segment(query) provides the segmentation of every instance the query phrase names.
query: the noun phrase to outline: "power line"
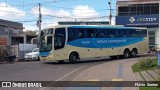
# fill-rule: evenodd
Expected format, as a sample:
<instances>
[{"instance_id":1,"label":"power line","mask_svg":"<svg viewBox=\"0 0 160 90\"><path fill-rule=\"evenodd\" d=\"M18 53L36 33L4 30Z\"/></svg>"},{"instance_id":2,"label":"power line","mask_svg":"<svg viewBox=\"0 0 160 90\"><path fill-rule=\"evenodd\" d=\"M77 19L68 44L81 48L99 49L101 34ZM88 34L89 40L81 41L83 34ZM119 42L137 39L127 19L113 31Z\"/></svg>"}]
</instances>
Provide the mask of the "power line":
<instances>
[{"instance_id":1,"label":"power line","mask_svg":"<svg viewBox=\"0 0 160 90\"><path fill-rule=\"evenodd\" d=\"M83 18L76 18L70 17L66 17L62 16L64 17L50 15L43 15L46 16L57 18L61 18L74 19L92 19L101 18L108 17L110 16L105 16L95 17Z\"/></svg>"},{"instance_id":2,"label":"power line","mask_svg":"<svg viewBox=\"0 0 160 90\"><path fill-rule=\"evenodd\" d=\"M29 6L37 5L37 3L30 3L26 4L22 3L24 4L13 4L12 6L20 7ZM55 1L51 0L52 1L40 2L38 3L45 3L43 4L47 3L45 4L49 3L53 3ZM6 3L6 2L5 1L5 3Z\"/></svg>"},{"instance_id":3,"label":"power line","mask_svg":"<svg viewBox=\"0 0 160 90\"><path fill-rule=\"evenodd\" d=\"M73 11L74 8L63 7L55 6L48 5L42 4L44 6L52 7L57 8L68 9L72 9ZM103 10L110 10L110 9L93 9L96 10L100 11ZM85 9L75 9L78 10L85 10ZM115 10L116 9L112 9L111 10ZM86 9L86 11L87 10L89 9Z\"/></svg>"}]
</instances>

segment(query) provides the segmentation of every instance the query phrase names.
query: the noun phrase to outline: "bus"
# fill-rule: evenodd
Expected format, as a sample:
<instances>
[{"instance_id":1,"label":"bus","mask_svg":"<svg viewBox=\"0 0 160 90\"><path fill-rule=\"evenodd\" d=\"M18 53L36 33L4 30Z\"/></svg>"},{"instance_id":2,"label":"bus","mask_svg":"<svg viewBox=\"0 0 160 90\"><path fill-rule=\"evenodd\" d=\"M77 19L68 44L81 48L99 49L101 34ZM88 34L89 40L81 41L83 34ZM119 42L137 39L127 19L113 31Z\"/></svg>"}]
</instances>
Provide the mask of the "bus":
<instances>
[{"instance_id":1,"label":"bus","mask_svg":"<svg viewBox=\"0 0 160 90\"><path fill-rule=\"evenodd\" d=\"M40 60L46 62L50 62L57 61L61 63L65 61L70 61L71 63L75 63L80 60L88 59L93 58L109 57L114 58L121 57L126 58L135 57L140 53L147 53L149 48L148 43L148 36L147 29L145 28L126 27L122 26L91 26L75 25L69 26L60 25L56 26L50 27L41 31L40 38Z\"/></svg>"}]
</instances>

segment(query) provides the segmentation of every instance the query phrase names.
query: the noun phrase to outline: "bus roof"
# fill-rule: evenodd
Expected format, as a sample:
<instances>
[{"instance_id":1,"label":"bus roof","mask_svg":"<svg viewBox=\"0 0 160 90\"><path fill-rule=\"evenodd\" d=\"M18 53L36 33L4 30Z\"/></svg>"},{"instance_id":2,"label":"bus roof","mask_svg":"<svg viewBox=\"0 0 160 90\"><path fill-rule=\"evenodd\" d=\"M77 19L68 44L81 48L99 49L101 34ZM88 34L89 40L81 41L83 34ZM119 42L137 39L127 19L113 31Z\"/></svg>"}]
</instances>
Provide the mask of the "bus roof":
<instances>
[{"instance_id":1,"label":"bus roof","mask_svg":"<svg viewBox=\"0 0 160 90\"><path fill-rule=\"evenodd\" d=\"M135 27L125 27L122 25L54 25L56 26L51 26L47 28L66 28L64 27L73 28L99 28L103 29L104 28L117 29L145 29L147 28Z\"/></svg>"}]
</instances>

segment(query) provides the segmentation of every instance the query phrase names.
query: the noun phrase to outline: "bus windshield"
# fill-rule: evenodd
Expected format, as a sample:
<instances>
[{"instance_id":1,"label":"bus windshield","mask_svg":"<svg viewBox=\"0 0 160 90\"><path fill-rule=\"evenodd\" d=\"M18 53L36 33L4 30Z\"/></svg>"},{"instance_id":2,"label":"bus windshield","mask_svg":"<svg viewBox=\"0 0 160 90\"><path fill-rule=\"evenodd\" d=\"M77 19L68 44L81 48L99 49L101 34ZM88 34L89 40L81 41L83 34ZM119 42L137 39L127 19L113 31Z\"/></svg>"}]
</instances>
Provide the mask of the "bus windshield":
<instances>
[{"instance_id":1,"label":"bus windshield","mask_svg":"<svg viewBox=\"0 0 160 90\"><path fill-rule=\"evenodd\" d=\"M52 36L46 36L47 40L45 42L45 37L43 37L45 36L41 37L40 42L40 52L47 52L52 50Z\"/></svg>"},{"instance_id":2,"label":"bus windshield","mask_svg":"<svg viewBox=\"0 0 160 90\"><path fill-rule=\"evenodd\" d=\"M41 52L45 51L45 36L41 36L40 41L40 52Z\"/></svg>"},{"instance_id":3,"label":"bus windshield","mask_svg":"<svg viewBox=\"0 0 160 90\"><path fill-rule=\"evenodd\" d=\"M47 52L52 50L52 36L51 36L53 33L53 28L48 28L50 29L46 29L41 31L40 40L40 52ZM45 39L45 38L47 38L46 42ZM47 35L48 35L48 36L47 37Z\"/></svg>"}]
</instances>

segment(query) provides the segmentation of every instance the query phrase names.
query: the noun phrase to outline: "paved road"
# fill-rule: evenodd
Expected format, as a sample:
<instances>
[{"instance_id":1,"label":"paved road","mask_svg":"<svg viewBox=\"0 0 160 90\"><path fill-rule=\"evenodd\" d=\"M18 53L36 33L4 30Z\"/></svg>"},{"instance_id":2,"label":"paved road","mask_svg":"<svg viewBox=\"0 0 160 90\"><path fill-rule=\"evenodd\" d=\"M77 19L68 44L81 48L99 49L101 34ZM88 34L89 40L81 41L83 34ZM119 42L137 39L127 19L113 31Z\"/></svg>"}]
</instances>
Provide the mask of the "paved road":
<instances>
[{"instance_id":1,"label":"paved road","mask_svg":"<svg viewBox=\"0 0 160 90\"><path fill-rule=\"evenodd\" d=\"M69 81L74 79L82 72L88 68L102 64L106 63L110 63L114 61L123 61L123 59L113 60L109 59L105 59L105 60L85 61L82 61L76 64L71 64L67 62L63 63L64 64L55 63L51 63L45 64L39 61L23 62L18 62L11 64L0 64L0 80L3 81ZM32 88L32 90L46 90L46 88L41 89L37 88ZM17 89L22 90L22 87L21 89L19 88ZM27 88L23 88L24 89L28 90ZM9 89L4 89L3 87L4 90L8 90ZM131 59L130 59L128 60L133 60ZM14 89L13 89L11 90L16 90ZM52 89L50 90L55 90L53 89ZM106 67L107 69L107 66ZM3 88L0 88L1 89Z\"/></svg>"}]
</instances>

